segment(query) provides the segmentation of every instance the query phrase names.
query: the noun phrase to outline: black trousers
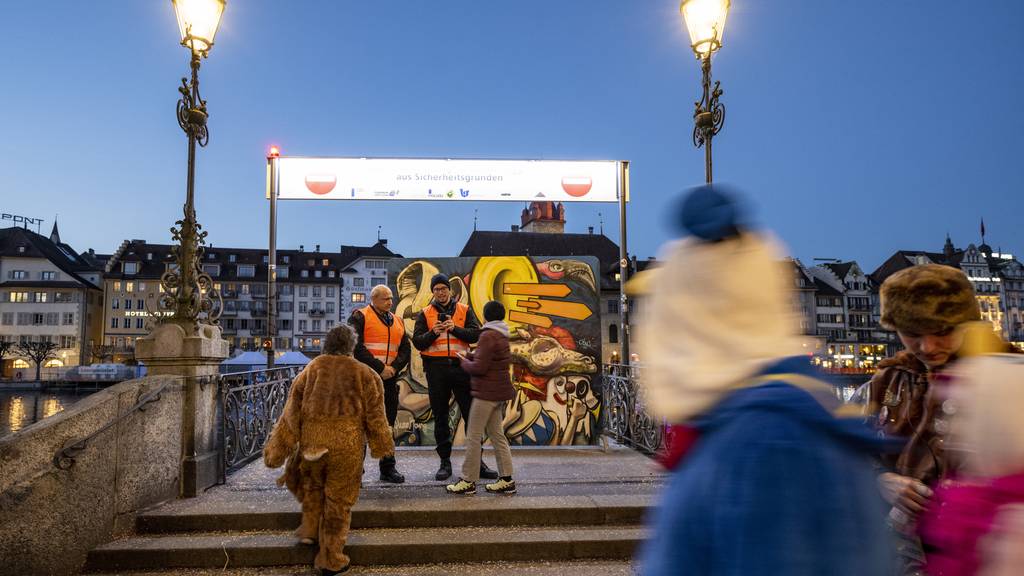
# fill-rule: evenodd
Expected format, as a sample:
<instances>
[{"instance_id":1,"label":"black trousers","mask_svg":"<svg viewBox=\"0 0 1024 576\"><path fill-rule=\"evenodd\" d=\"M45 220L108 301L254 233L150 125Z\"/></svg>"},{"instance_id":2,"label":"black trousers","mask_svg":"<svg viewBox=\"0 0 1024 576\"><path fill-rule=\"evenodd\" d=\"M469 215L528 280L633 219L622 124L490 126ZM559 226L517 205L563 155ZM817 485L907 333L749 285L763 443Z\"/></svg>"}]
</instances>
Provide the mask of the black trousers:
<instances>
[{"instance_id":1,"label":"black trousers","mask_svg":"<svg viewBox=\"0 0 1024 576\"><path fill-rule=\"evenodd\" d=\"M464 431L467 423L472 397L470 391L470 376L457 364L457 360L442 359L426 359L424 367L428 385L428 395L434 420L434 435L437 453L441 459L450 459L453 436L449 421L449 400L453 394L461 413Z\"/></svg>"},{"instance_id":2,"label":"black trousers","mask_svg":"<svg viewBox=\"0 0 1024 576\"><path fill-rule=\"evenodd\" d=\"M397 416L399 400L399 386L397 381L397 377L384 381L384 404L386 417L389 425L393 427ZM379 467L382 472L388 470L394 469L396 465L396 461L394 456L387 456L379 460Z\"/></svg>"}]
</instances>

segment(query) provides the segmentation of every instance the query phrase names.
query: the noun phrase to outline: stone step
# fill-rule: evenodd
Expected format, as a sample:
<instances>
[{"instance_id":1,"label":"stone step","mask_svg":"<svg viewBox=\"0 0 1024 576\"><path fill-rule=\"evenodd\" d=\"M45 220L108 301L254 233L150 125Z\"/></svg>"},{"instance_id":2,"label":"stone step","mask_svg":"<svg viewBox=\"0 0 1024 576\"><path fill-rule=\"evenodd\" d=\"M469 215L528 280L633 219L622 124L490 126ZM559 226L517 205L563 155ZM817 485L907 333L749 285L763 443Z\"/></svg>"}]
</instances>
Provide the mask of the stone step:
<instances>
[{"instance_id":1,"label":"stone step","mask_svg":"<svg viewBox=\"0 0 1024 576\"><path fill-rule=\"evenodd\" d=\"M584 574L588 576L632 576L636 573L631 562L623 560L578 560L559 562L501 562L425 564L393 566L354 566L345 576L564 576L568 574ZM90 576L305 576L320 575L309 565L238 568L224 570L220 568L201 568L165 570L149 570L95 573Z\"/></svg>"},{"instance_id":2,"label":"stone step","mask_svg":"<svg viewBox=\"0 0 1024 576\"><path fill-rule=\"evenodd\" d=\"M345 549L354 566L526 561L564 561L582 559L630 559L646 533L646 529L638 526L607 526L587 527L544 526L504 529L491 527L408 529L366 529L352 531ZM103 545L90 552L86 566L86 572L133 570L155 568L229 568L263 566L311 565L316 547L300 545L290 532L254 532L249 533L207 533L187 535L138 536Z\"/></svg>"},{"instance_id":3,"label":"stone step","mask_svg":"<svg viewBox=\"0 0 1024 576\"><path fill-rule=\"evenodd\" d=\"M456 497L445 494L438 497L371 498L361 499L353 509L352 529L373 528L407 528L493 526L521 526L639 524L655 499L654 493L589 495L511 496L488 495L482 493L469 497ZM251 493L241 494L236 498L202 502L181 501L142 513L137 519L137 532L141 534L248 531L279 531L295 529L300 521L300 506L287 492L270 492L253 499Z\"/></svg>"}]
</instances>

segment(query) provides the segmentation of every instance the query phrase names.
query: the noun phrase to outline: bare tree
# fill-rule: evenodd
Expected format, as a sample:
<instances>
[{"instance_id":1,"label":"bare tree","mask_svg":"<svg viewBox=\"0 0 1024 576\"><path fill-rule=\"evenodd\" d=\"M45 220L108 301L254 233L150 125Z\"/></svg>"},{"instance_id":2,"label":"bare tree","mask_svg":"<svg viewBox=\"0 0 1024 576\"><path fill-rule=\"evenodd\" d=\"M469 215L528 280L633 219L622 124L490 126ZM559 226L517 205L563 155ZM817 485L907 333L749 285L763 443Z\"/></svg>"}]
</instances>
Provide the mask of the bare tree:
<instances>
[{"instance_id":1,"label":"bare tree","mask_svg":"<svg viewBox=\"0 0 1024 576\"><path fill-rule=\"evenodd\" d=\"M103 363L112 362L115 351L115 347L111 345L93 344L90 348L90 354L93 363Z\"/></svg>"},{"instance_id":2,"label":"bare tree","mask_svg":"<svg viewBox=\"0 0 1024 576\"><path fill-rule=\"evenodd\" d=\"M31 359L36 365L36 381L40 381L40 374L42 365L45 361L56 357L55 351L59 347L56 343L45 341L19 343L15 348L17 353Z\"/></svg>"},{"instance_id":3,"label":"bare tree","mask_svg":"<svg viewBox=\"0 0 1024 576\"><path fill-rule=\"evenodd\" d=\"M0 340L0 362L7 354L11 352L14 347L14 343L10 341L4 340Z\"/></svg>"}]
</instances>

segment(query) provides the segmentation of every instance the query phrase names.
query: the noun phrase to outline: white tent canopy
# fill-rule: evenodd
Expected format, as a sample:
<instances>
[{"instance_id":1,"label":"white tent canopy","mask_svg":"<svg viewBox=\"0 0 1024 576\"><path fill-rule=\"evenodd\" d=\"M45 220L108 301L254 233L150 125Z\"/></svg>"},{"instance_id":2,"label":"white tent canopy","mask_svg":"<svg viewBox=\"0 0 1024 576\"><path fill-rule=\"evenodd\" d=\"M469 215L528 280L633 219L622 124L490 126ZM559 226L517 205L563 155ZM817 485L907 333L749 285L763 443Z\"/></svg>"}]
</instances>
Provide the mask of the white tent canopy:
<instances>
[{"instance_id":1,"label":"white tent canopy","mask_svg":"<svg viewBox=\"0 0 1024 576\"><path fill-rule=\"evenodd\" d=\"M266 364L266 354L254 351L247 351L232 358L228 359L221 363L222 366L226 365L231 366L246 366Z\"/></svg>"},{"instance_id":2,"label":"white tent canopy","mask_svg":"<svg viewBox=\"0 0 1024 576\"><path fill-rule=\"evenodd\" d=\"M307 365L311 360L305 355L297 351L285 351L275 358L275 365Z\"/></svg>"}]
</instances>

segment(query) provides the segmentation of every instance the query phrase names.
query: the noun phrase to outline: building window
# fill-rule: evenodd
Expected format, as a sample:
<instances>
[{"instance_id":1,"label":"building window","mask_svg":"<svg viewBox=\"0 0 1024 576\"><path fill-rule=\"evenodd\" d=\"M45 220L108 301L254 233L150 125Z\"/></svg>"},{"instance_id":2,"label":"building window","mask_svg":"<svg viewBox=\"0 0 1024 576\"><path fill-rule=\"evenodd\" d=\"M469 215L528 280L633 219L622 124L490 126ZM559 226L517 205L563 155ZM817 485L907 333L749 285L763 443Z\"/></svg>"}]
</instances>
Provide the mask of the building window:
<instances>
[{"instance_id":1,"label":"building window","mask_svg":"<svg viewBox=\"0 0 1024 576\"><path fill-rule=\"evenodd\" d=\"M23 270L13 270L9 272L9 278L15 280L28 279L28 272Z\"/></svg>"},{"instance_id":2,"label":"building window","mask_svg":"<svg viewBox=\"0 0 1024 576\"><path fill-rule=\"evenodd\" d=\"M238 277L255 277L255 265L239 265L237 268L237 273Z\"/></svg>"},{"instance_id":3,"label":"building window","mask_svg":"<svg viewBox=\"0 0 1024 576\"><path fill-rule=\"evenodd\" d=\"M282 262L284 263L288 263L290 262L290 258L288 255L284 255L282 258Z\"/></svg>"},{"instance_id":4,"label":"building window","mask_svg":"<svg viewBox=\"0 0 1024 576\"><path fill-rule=\"evenodd\" d=\"M236 262L237 257L236 254L229 254L229 262L233 262L232 263Z\"/></svg>"},{"instance_id":5,"label":"building window","mask_svg":"<svg viewBox=\"0 0 1024 576\"><path fill-rule=\"evenodd\" d=\"M325 258L321 261L323 267L329 266L330 262L329 263L329 259Z\"/></svg>"},{"instance_id":6,"label":"building window","mask_svg":"<svg viewBox=\"0 0 1024 576\"><path fill-rule=\"evenodd\" d=\"M0 315L0 324L5 325L13 325L14 321L14 314L11 312L5 312Z\"/></svg>"},{"instance_id":7,"label":"building window","mask_svg":"<svg viewBox=\"0 0 1024 576\"><path fill-rule=\"evenodd\" d=\"M74 325L74 312L67 312L63 313L63 317L62 324L65 325Z\"/></svg>"},{"instance_id":8,"label":"building window","mask_svg":"<svg viewBox=\"0 0 1024 576\"><path fill-rule=\"evenodd\" d=\"M239 319L239 326L240 330L248 330L249 328L249 323L248 319Z\"/></svg>"},{"instance_id":9,"label":"building window","mask_svg":"<svg viewBox=\"0 0 1024 576\"><path fill-rule=\"evenodd\" d=\"M124 304L125 311L126 310L131 310L132 308L132 299L128 298L126 298Z\"/></svg>"},{"instance_id":10,"label":"building window","mask_svg":"<svg viewBox=\"0 0 1024 576\"><path fill-rule=\"evenodd\" d=\"M608 331L608 339L609 343L618 343L618 324L610 324Z\"/></svg>"},{"instance_id":11,"label":"building window","mask_svg":"<svg viewBox=\"0 0 1024 576\"><path fill-rule=\"evenodd\" d=\"M300 332L305 332L307 329L307 321L305 320L299 320L298 323L298 328Z\"/></svg>"},{"instance_id":12,"label":"building window","mask_svg":"<svg viewBox=\"0 0 1024 576\"><path fill-rule=\"evenodd\" d=\"M386 283L386 279L384 278L376 277L371 279L371 286L373 286L382 285Z\"/></svg>"},{"instance_id":13,"label":"building window","mask_svg":"<svg viewBox=\"0 0 1024 576\"><path fill-rule=\"evenodd\" d=\"M138 271L138 262L123 262L123 273L128 274L135 275Z\"/></svg>"},{"instance_id":14,"label":"building window","mask_svg":"<svg viewBox=\"0 0 1024 576\"><path fill-rule=\"evenodd\" d=\"M385 265L384 261L378 260L367 260L365 266L368 269L384 269Z\"/></svg>"},{"instance_id":15,"label":"building window","mask_svg":"<svg viewBox=\"0 0 1024 576\"><path fill-rule=\"evenodd\" d=\"M59 319L59 314L55 312L49 312L45 314L45 324L50 326L54 326L58 325Z\"/></svg>"},{"instance_id":16,"label":"building window","mask_svg":"<svg viewBox=\"0 0 1024 576\"><path fill-rule=\"evenodd\" d=\"M363 287L365 283L365 279L361 277L357 277L353 279L353 287Z\"/></svg>"},{"instance_id":17,"label":"building window","mask_svg":"<svg viewBox=\"0 0 1024 576\"><path fill-rule=\"evenodd\" d=\"M308 295L308 287L306 286L300 286L298 292L298 296L301 297L307 297Z\"/></svg>"},{"instance_id":18,"label":"building window","mask_svg":"<svg viewBox=\"0 0 1024 576\"><path fill-rule=\"evenodd\" d=\"M336 290L334 286L330 286L326 287L326 297L330 298L334 298L336 294Z\"/></svg>"},{"instance_id":19,"label":"building window","mask_svg":"<svg viewBox=\"0 0 1024 576\"><path fill-rule=\"evenodd\" d=\"M276 271L276 278L287 278L289 274L289 269L286 265L282 267L278 267Z\"/></svg>"},{"instance_id":20,"label":"building window","mask_svg":"<svg viewBox=\"0 0 1024 576\"><path fill-rule=\"evenodd\" d=\"M335 310L335 306L333 301L328 301L325 305L325 312L328 314L333 314Z\"/></svg>"},{"instance_id":21,"label":"building window","mask_svg":"<svg viewBox=\"0 0 1024 576\"><path fill-rule=\"evenodd\" d=\"M56 279L56 272L52 271L45 271L41 273L41 280L48 281L52 281Z\"/></svg>"},{"instance_id":22,"label":"building window","mask_svg":"<svg viewBox=\"0 0 1024 576\"><path fill-rule=\"evenodd\" d=\"M328 272L328 276L331 278L335 278L336 276L336 274L334 270L329 270Z\"/></svg>"},{"instance_id":23,"label":"building window","mask_svg":"<svg viewBox=\"0 0 1024 576\"><path fill-rule=\"evenodd\" d=\"M144 300L139 298L136 302L136 307L139 311L144 309Z\"/></svg>"},{"instance_id":24,"label":"building window","mask_svg":"<svg viewBox=\"0 0 1024 576\"><path fill-rule=\"evenodd\" d=\"M366 301L366 297L365 293L351 293L351 302L356 303L363 303Z\"/></svg>"},{"instance_id":25,"label":"building window","mask_svg":"<svg viewBox=\"0 0 1024 576\"><path fill-rule=\"evenodd\" d=\"M54 292L54 302L63 303L73 302L73 294L68 292Z\"/></svg>"},{"instance_id":26,"label":"building window","mask_svg":"<svg viewBox=\"0 0 1024 576\"><path fill-rule=\"evenodd\" d=\"M269 262L269 256L267 255L263 255L262 258L262 263L264 264L268 264Z\"/></svg>"},{"instance_id":27,"label":"building window","mask_svg":"<svg viewBox=\"0 0 1024 576\"><path fill-rule=\"evenodd\" d=\"M45 292L35 292L34 295L34 302L39 303L44 303L48 301L48 294Z\"/></svg>"},{"instance_id":28,"label":"building window","mask_svg":"<svg viewBox=\"0 0 1024 576\"><path fill-rule=\"evenodd\" d=\"M301 277L303 278L307 278L309 275L308 270L303 269L300 274Z\"/></svg>"},{"instance_id":29,"label":"building window","mask_svg":"<svg viewBox=\"0 0 1024 576\"><path fill-rule=\"evenodd\" d=\"M136 319L136 329L143 329L144 325L144 319L140 317Z\"/></svg>"},{"instance_id":30,"label":"building window","mask_svg":"<svg viewBox=\"0 0 1024 576\"><path fill-rule=\"evenodd\" d=\"M220 266L216 264L203 264L203 271L212 277L219 276L220 270Z\"/></svg>"},{"instance_id":31,"label":"building window","mask_svg":"<svg viewBox=\"0 0 1024 576\"><path fill-rule=\"evenodd\" d=\"M321 330L321 320L317 319L313 319L315 320L312 320L312 331L316 332L320 332Z\"/></svg>"},{"instance_id":32,"label":"building window","mask_svg":"<svg viewBox=\"0 0 1024 576\"><path fill-rule=\"evenodd\" d=\"M134 292L134 282L132 281L128 281L126 282L125 283L125 292L130 293Z\"/></svg>"},{"instance_id":33,"label":"building window","mask_svg":"<svg viewBox=\"0 0 1024 576\"><path fill-rule=\"evenodd\" d=\"M607 310L609 314L619 314L619 301L615 299L609 299L607 302Z\"/></svg>"},{"instance_id":34,"label":"building window","mask_svg":"<svg viewBox=\"0 0 1024 576\"><path fill-rule=\"evenodd\" d=\"M16 303L25 303L29 301L29 292L9 292L9 302Z\"/></svg>"},{"instance_id":35,"label":"building window","mask_svg":"<svg viewBox=\"0 0 1024 576\"><path fill-rule=\"evenodd\" d=\"M111 308L114 309L119 309L120 305L120 301L119 298L113 298L111 302Z\"/></svg>"},{"instance_id":36,"label":"building window","mask_svg":"<svg viewBox=\"0 0 1024 576\"><path fill-rule=\"evenodd\" d=\"M335 322L332 320L326 320L325 323L325 330L328 331L332 330L334 328Z\"/></svg>"},{"instance_id":37,"label":"building window","mask_svg":"<svg viewBox=\"0 0 1024 576\"><path fill-rule=\"evenodd\" d=\"M122 291L122 285L121 281L114 281L113 284L113 291L118 292Z\"/></svg>"},{"instance_id":38,"label":"building window","mask_svg":"<svg viewBox=\"0 0 1024 576\"><path fill-rule=\"evenodd\" d=\"M298 309L299 313L306 313L308 309L308 303L305 301L301 301L300 300Z\"/></svg>"},{"instance_id":39,"label":"building window","mask_svg":"<svg viewBox=\"0 0 1024 576\"><path fill-rule=\"evenodd\" d=\"M111 319L111 328L115 329L119 327L119 319L116 317L112 318Z\"/></svg>"},{"instance_id":40,"label":"building window","mask_svg":"<svg viewBox=\"0 0 1024 576\"><path fill-rule=\"evenodd\" d=\"M313 286L312 289L312 297L316 298L320 298L322 295L322 287L320 286Z\"/></svg>"}]
</instances>

